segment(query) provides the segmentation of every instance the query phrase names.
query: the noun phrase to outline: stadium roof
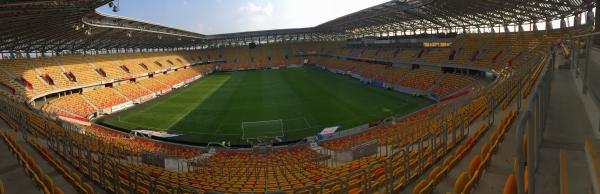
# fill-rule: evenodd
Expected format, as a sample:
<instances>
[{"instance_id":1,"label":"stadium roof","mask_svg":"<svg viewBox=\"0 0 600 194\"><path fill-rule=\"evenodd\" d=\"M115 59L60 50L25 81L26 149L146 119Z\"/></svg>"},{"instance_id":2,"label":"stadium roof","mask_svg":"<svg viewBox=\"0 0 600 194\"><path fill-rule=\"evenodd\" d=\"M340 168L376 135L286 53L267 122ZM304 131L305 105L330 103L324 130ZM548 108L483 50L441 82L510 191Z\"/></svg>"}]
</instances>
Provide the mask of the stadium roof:
<instances>
[{"instance_id":1,"label":"stadium roof","mask_svg":"<svg viewBox=\"0 0 600 194\"><path fill-rule=\"evenodd\" d=\"M9 52L21 51L26 52L42 51L122 49L139 49L176 48L195 49L221 45L243 45L249 42L276 42L288 40L337 40L381 33L388 33L421 30L440 30L475 26L484 27L552 20L570 16L593 9L594 0L394 0L355 12L310 28L285 29L206 35L134 19L98 13L95 9L113 0L71 0L25 1L11 0L0 2L0 51Z\"/></svg>"},{"instance_id":2,"label":"stadium roof","mask_svg":"<svg viewBox=\"0 0 600 194\"><path fill-rule=\"evenodd\" d=\"M453 27L474 26L485 26L557 19L586 11L591 8L593 0L394 0L359 11L336 19L317 26L319 30L334 31L350 31L354 33L360 33L361 31L374 32L408 31L419 29L440 29Z\"/></svg>"}]
</instances>

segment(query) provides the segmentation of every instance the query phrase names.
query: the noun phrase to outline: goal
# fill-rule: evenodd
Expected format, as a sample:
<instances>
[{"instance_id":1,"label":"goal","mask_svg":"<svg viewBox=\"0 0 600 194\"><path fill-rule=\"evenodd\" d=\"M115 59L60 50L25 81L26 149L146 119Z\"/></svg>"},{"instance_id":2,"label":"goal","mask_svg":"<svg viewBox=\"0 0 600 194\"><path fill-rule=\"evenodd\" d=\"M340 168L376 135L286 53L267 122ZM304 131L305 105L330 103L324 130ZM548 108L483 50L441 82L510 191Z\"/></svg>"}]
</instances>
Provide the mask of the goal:
<instances>
[{"instance_id":1,"label":"goal","mask_svg":"<svg viewBox=\"0 0 600 194\"><path fill-rule=\"evenodd\" d=\"M242 132L242 139L248 141L254 140L259 141L262 139L278 139L285 136L284 129L283 120L279 119L277 120L256 121L250 122L242 122L241 126Z\"/></svg>"}]
</instances>

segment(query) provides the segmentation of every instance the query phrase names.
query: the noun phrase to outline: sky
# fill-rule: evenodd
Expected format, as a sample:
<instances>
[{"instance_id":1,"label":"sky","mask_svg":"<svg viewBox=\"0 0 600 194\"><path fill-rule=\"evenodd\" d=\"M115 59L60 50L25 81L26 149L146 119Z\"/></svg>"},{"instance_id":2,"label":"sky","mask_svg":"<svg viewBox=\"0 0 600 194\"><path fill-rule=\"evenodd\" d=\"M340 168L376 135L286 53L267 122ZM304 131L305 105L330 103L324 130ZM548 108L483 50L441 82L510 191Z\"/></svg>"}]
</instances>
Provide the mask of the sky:
<instances>
[{"instance_id":1,"label":"sky","mask_svg":"<svg viewBox=\"0 0 600 194\"><path fill-rule=\"evenodd\" d=\"M101 12L112 15L123 16L191 31L203 34L214 34L275 29L295 28L312 27L328 21L363 9L389 1L390 0L119 0L120 12L114 12L106 5L96 9Z\"/></svg>"}]
</instances>

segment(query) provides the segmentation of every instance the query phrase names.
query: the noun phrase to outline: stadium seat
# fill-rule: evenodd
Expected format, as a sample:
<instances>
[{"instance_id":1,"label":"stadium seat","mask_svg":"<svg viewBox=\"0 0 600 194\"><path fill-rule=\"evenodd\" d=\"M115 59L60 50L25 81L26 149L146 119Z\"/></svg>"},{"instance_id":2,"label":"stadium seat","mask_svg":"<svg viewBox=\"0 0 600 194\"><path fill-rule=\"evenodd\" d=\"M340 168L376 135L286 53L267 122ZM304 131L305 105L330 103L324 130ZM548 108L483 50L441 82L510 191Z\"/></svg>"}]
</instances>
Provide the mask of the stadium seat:
<instances>
[{"instance_id":1,"label":"stadium seat","mask_svg":"<svg viewBox=\"0 0 600 194\"><path fill-rule=\"evenodd\" d=\"M469 176L467 172L462 172L457 179L454 185L454 194L460 194L463 190L465 186L469 180Z\"/></svg>"},{"instance_id":2,"label":"stadium seat","mask_svg":"<svg viewBox=\"0 0 600 194\"><path fill-rule=\"evenodd\" d=\"M64 194L63 190L57 187L56 186L53 190L53 194Z\"/></svg>"},{"instance_id":3,"label":"stadium seat","mask_svg":"<svg viewBox=\"0 0 600 194\"><path fill-rule=\"evenodd\" d=\"M413 189L412 193L415 194L423 194L428 193L431 191L425 190L424 190L429 182L426 180L421 180L421 181L417 183Z\"/></svg>"},{"instance_id":4,"label":"stadium seat","mask_svg":"<svg viewBox=\"0 0 600 194\"><path fill-rule=\"evenodd\" d=\"M486 142L482 147L480 151L480 155L481 157L485 157L489 152L490 150L490 146L489 142Z\"/></svg>"},{"instance_id":5,"label":"stadium seat","mask_svg":"<svg viewBox=\"0 0 600 194\"><path fill-rule=\"evenodd\" d=\"M442 172L443 174L443 169L441 167L437 166L435 167L434 167L432 171L430 173L428 177L428 181L429 180L435 184L437 184L437 181L434 180L438 179L435 177L439 177Z\"/></svg>"},{"instance_id":6,"label":"stadium seat","mask_svg":"<svg viewBox=\"0 0 600 194\"><path fill-rule=\"evenodd\" d=\"M463 189L462 194L470 194L472 190L475 185L479 180L480 174L481 176L481 171L477 170L476 170L472 177L469 180L465 185L465 187Z\"/></svg>"},{"instance_id":7,"label":"stadium seat","mask_svg":"<svg viewBox=\"0 0 600 194\"><path fill-rule=\"evenodd\" d=\"M503 190L503 194L517 194L516 177L512 174L508 176L504 184Z\"/></svg>"},{"instance_id":8,"label":"stadium seat","mask_svg":"<svg viewBox=\"0 0 600 194\"><path fill-rule=\"evenodd\" d=\"M529 186L528 166L525 166L524 171L524 175L523 173L524 179L524 190L527 194Z\"/></svg>"},{"instance_id":9,"label":"stadium seat","mask_svg":"<svg viewBox=\"0 0 600 194\"><path fill-rule=\"evenodd\" d=\"M469 177L473 177L479 166L481 162L481 159L479 155L477 155L473 157L468 166L467 172L468 170Z\"/></svg>"}]
</instances>

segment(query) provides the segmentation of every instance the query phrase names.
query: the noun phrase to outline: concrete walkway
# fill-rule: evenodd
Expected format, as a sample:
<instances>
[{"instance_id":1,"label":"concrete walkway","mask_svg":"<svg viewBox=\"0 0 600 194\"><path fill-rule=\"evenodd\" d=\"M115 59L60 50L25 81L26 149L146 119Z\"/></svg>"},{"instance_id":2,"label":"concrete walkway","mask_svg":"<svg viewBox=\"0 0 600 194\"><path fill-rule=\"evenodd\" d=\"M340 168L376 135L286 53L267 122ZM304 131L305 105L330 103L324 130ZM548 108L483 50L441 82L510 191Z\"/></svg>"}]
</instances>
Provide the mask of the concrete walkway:
<instances>
[{"instance_id":1,"label":"concrete walkway","mask_svg":"<svg viewBox=\"0 0 600 194\"><path fill-rule=\"evenodd\" d=\"M589 177L589 171L585 160L584 143L584 137L590 137L594 138L592 127L585 112L584 106L586 106L576 93L580 92L576 86L571 70L565 69L556 70L552 86L548 118L546 122L547 127L543 135L543 139L540 152L540 160L535 183L536 193L543 194L559 194L559 149L565 149L568 167L569 183L569 193L586 193L590 190ZM562 61L562 57L557 57L558 61ZM599 145L596 139L596 145Z\"/></svg>"}]
</instances>

